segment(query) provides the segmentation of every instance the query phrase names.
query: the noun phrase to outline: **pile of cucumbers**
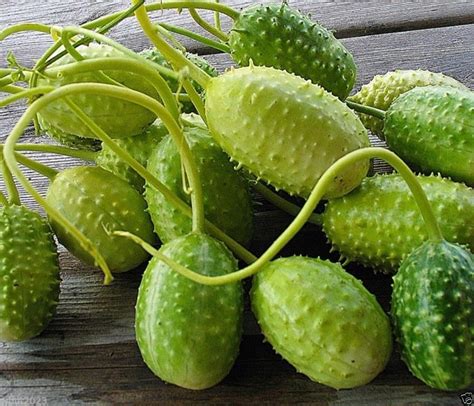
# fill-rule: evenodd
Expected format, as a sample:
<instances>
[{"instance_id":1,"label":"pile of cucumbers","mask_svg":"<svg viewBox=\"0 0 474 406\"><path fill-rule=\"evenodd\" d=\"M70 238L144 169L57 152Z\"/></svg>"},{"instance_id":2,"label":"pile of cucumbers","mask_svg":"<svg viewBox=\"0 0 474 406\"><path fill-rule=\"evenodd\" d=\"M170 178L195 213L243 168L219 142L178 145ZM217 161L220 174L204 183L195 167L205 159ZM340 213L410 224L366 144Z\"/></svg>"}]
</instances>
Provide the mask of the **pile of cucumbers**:
<instances>
[{"instance_id":1,"label":"pile of cucumbers","mask_svg":"<svg viewBox=\"0 0 474 406\"><path fill-rule=\"evenodd\" d=\"M112 283L113 274L130 271L148 260L136 303L136 339L145 363L160 379L188 389L206 389L219 383L230 371L238 355L242 331L244 292L241 280L253 276L250 298L252 309L266 339L281 356L310 379L333 388L351 388L366 384L382 372L391 356L394 337L406 364L414 375L433 388L456 391L474 383L474 93L452 77L421 70L400 70L377 76L351 97L358 69L352 55L330 31L286 4L254 5L239 12L219 2L190 1L149 3L133 0L129 9L74 27L20 24L0 31L0 39L30 29L53 34L55 41L33 67L20 66L11 53L8 68L0 69L0 92L11 94L0 100L0 107L26 100L26 110L1 146L0 163L7 194L0 192L0 341L24 341L41 334L53 317L59 296L60 272L55 238L77 258L104 271L104 284ZM319 224L343 259L394 275L390 315L385 313L373 295L340 264L324 259L297 256L274 258L307 221ZM277 206L294 215L293 221L259 258L248 251L254 229L252 187ZM172 33L186 35L231 55L237 65L221 75L203 58L187 53ZM106 36L107 31L129 17L136 18L154 47L137 54ZM148 12L175 7L189 10L194 19L212 35L212 39L179 27L151 22ZM67 155L85 160L84 165L60 171L25 157L23 150ZM18 142L30 122L56 142L28 144ZM50 179L45 197L33 187L19 165L28 167ZM367 177L373 157L386 160L398 173ZM15 181L46 211L47 219L21 204ZM371 147L368 130L387 142L389 149ZM203 20L198 13L203 8L216 12L215 25ZM220 16L234 20L229 34L221 31ZM323 199L324 211L314 211Z\"/></svg>"}]
</instances>

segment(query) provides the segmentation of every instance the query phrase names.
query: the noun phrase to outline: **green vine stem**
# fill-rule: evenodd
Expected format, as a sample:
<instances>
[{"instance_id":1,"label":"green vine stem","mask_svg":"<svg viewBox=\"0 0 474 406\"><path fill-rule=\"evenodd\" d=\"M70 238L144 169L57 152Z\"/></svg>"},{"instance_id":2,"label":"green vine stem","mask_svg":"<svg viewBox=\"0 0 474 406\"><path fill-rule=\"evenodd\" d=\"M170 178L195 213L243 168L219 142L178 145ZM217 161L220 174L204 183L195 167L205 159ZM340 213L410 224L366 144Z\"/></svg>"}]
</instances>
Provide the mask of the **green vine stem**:
<instances>
[{"instance_id":1,"label":"green vine stem","mask_svg":"<svg viewBox=\"0 0 474 406\"><path fill-rule=\"evenodd\" d=\"M384 120L385 116L385 112L382 110L373 107L367 106L354 102L350 100L346 100L345 103L352 109L360 113L367 114L379 119Z\"/></svg>"},{"instance_id":2,"label":"green vine stem","mask_svg":"<svg viewBox=\"0 0 474 406\"><path fill-rule=\"evenodd\" d=\"M19 32L29 31L42 32L40 33L50 34L50 26L48 25L37 23L22 23L13 25L4 29L0 32L0 42L9 36Z\"/></svg>"},{"instance_id":3,"label":"green vine stem","mask_svg":"<svg viewBox=\"0 0 474 406\"><path fill-rule=\"evenodd\" d=\"M225 53L230 53L230 49L229 46L222 42L213 40L211 39L184 28L165 23L159 23L158 25L173 33L181 35L189 38L199 42L212 48Z\"/></svg>"},{"instance_id":4,"label":"green vine stem","mask_svg":"<svg viewBox=\"0 0 474 406\"><path fill-rule=\"evenodd\" d=\"M23 87L21 87L13 85L7 85L0 88L0 92L6 92L4 93L14 94L19 93L25 90Z\"/></svg>"},{"instance_id":5,"label":"green vine stem","mask_svg":"<svg viewBox=\"0 0 474 406\"><path fill-rule=\"evenodd\" d=\"M216 11L214 11L214 22L216 29L222 31L222 27L221 22L220 13ZM218 3L221 1L219 0L215 0L216 3Z\"/></svg>"},{"instance_id":6,"label":"green vine stem","mask_svg":"<svg viewBox=\"0 0 474 406\"><path fill-rule=\"evenodd\" d=\"M5 206L5 207L10 205L10 202L9 204L8 200L2 191L0 189L0 205Z\"/></svg>"},{"instance_id":7,"label":"green vine stem","mask_svg":"<svg viewBox=\"0 0 474 406\"><path fill-rule=\"evenodd\" d=\"M287 200L276 193L266 186L259 182L252 184L252 187L259 193L268 201L278 208L287 213L293 216L297 216L300 211L301 211L301 207ZM322 223L321 216L316 213L312 213L307 222L317 225L321 226Z\"/></svg>"},{"instance_id":8,"label":"green vine stem","mask_svg":"<svg viewBox=\"0 0 474 406\"><path fill-rule=\"evenodd\" d=\"M219 29L213 26L203 19L199 14L194 8L189 8L189 12L195 22L205 30L219 39L224 42L227 42L229 38L226 34Z\"/></svg>"},{"instance_id":9,"label":"green vine stem","mask_svg":"<svg viewBox=\"0 0 474 406\"><path fill-rule=\"evenodd\" d=\"M8 204L10 205L14 204L15 205L21 205L21 201L18 190L16 186L11 172L4 159L1 159L1 170L8 195Z\"/></svg>"},{"instance_id":10,"label":"green vine stem","mask_svg":"<svg viewBox=\"0 0 474 406\"><path fill-rule=\"evenodd\" d=\"M440 242L443 238L430 204L423 190L416 177L407 165L394 153L384 148L364 148L352 152L346 155L333 164L320 178L300 212L286 229L254 263L234 273L221 276L211 277L200 274L180 266L170 259L165 257L155 249L138 238L125 233L121 235L131 238L151 254L156 255L175 271L196 282L207 285L219 285L236 282L253 275L276 256L281 249L290 241L303 226L309 218L328 188L339 173L359 160L377 158L385 160L397 170L406 182L417 204L425 222L430 240Z\"/></svg>"},{"instance_id":11,"label":"green vine stem","mask_svg":"<svg viewBox=\"0 0 474 406\"><path fill-rule=\"evenodd\" d=\"M209 75L201 69L192 63L181 53L172 47L164 40L150 20L148 16L146 8L143 6L138 7L135 13L136 17L144 32L156 47L163 55L167 59L179 70L188 67L190 76L204 88L205 88L210 79ZM136 4L137 0L132 0L132 4ZM208 3L212 5L216 3Z\"/></svg>"},{"instance_id":12,"label":"green vine stem","mask_svg":"<svg viewBox=\"0 0 474 406\"><path fill-rule=\"evenodd\" d=\"M169 9L187 9L191 8L215 11L220 13L226 15L233 20L235 20L239 17L240 13L232 8L222 4L205 1L169 1L163 0L158 2L145 5L146 11L150 12L153 11L159 11ZM93 29L104 24L117 17L121 13L119 12L101 17L88 23L84 24L85 28Z\"/></svg>"},{"instance_id":13,"label":"green vine stem","mask_svg":"<svg viewBox=\"0 0 474 406\"><path fill-rule=\"evenodd\" d=\"M51 181L54 179L59 172L52 168L39 162L33 160L19 153L15 152L15 156L17 161L22 165L46 177Z\"/></svg>"},{"instance_id":14,"label":"green vine stem","mask_svg":"<svg viewBox=\"0 0 474 406\"><path fill-rule=\"evenodd\" d=\"M15 151L24 151L41 152L54 154L66 156L83 160L88 161L95 161L98 154L98 152L83 150L76 149L58 145L46 144L38 144L24 143L22 144L16 144ZM0 148L4 145L0 144Z\"/></svg>"},{"instance_id":15,"label":"green vine stem","mask_svg":"<svg viewBox=\"0 0 474 406\"><path fill-rule=\"evenodd\" d=\"M95 259L96 263L102 270L104 274L104 284L111 284L113 277L107 264L102 256L91 241L85 236L58 211L45 200L36 190L31 184L28 179L19 168L15 152L15 145L29 124L41 109L56 98L58 91L60 94L61 88L44 96L37 100L28 107L16 124L7 138L3 151L4 159L11 172L18 180L22 185L26 192L30 194L45 210L48 216L70 232L71 236L77 240L91 255Z\"/></svg>"},{"instance_id":16,"label":"green vine stem","mask_svg":"<svg viewBox=\"0 0 474 406\"><path fill-rule=\"evenodd\" d=\"M54 90L55 88L51 86L43 86L29 89L23 89L17 93L15 93L0 100L0 108L8 105L24 98L30 98L38 95L42 95L50 92ZM4 88L0 89L1 90Z\"/></svg>"}]
</instances>

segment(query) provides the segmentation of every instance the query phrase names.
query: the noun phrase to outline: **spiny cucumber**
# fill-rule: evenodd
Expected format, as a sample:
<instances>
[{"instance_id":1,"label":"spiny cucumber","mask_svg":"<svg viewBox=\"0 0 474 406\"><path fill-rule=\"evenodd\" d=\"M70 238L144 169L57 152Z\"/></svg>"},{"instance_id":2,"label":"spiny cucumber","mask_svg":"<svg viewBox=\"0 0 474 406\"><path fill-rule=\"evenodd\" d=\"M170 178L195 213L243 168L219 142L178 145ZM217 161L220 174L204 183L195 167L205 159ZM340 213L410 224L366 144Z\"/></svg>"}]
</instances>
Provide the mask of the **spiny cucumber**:
<instances>
[{"instance_id":1,"label":"spiny cucumber","mask_svg":"<svg viewBox=\"0 0 474 406\"><path fill-rule=\"evenodd\" d=\"M428 241L412 252L402 264L394 279L391 310L395 328L395 334L400 345L403 358L414 375L431 387L446 390L457 390L469 387L474 381L474 259L471 253L454 244L443 241L438 242Z\"/></svg>"},{"instance_id":2,"label":"spiny cucumber","mask_svg":"<svg viewBox=\"0 0 474 406\"><path fill-rule=\"evenodd\" d=\"M351 193L341 198L328 201L322 217L323 228L334 248L338 250L344 258L378 269L393 272L407 255L429 238L427 231L416 203L403 179L397 173L366 178L358 188ZM444 236L448 241L464 244L474 250L474 190L462 184L437 176L416 176L431 204Z\"/></svg>"},{"instance_id":3,"label":"spiny cucumber","mask_svg":"<svg viewBox=\"0 0 474 406\"><path fill-rule=\"evenodd\" d=\"M36 213L22 206L13 205L0 208L0 341L23 341L36 336L42 332L52 318L58 302L60 285L59 262L56 247L51 230L47 222Z\"/></svg>"},{"instance_id":4,"label":"spiny cucumber","mask_svg":"<svg viewBox=\"0 0 474 406\"><path fill-rule=\"evenodd\" d=\"M233 59L241 66L248 66L251 60L256 65L273 67L293 73L320 85L338 97L344 99L348 96L354 85L356 77L356 67L353 57L340 41L335 38L332 32L300 13L283 2L282 4L262 5L251 6L243 10L235 21L229 36L229 44Z\"/></svg>"},{"instance_id":5,"label":"spiny cucumber","mask_svg":"<svg viewBox=\"0 0 474 406\"><path fill-rule=\"evenodd\" d=\"M356 387L370 382L383 370L389 359L392 348L391 332L389 319L375 299L363 286L361 282L349 274L338 264L318 259L299 257L280 258L266 265L254 278L251 293L251 302L253 311L266 338L278 353L299 371L315 381L338 389Z\"/></svg>"},{"instance_id":6,"label":"spiny cucumber","mask_svg":"<svg viewBox=\"0 0 474 406\"><path fill-rule=\"evenodd\" d=\"M390 106L399 96L416 87L433 86L431 85L453 87L464 90L468 90L463 84L452 78L441 73L436 73L425 70L417 69L419 70L397 70L389 72L383 75L377 75L367 84L363 86L360 91L349 99L362 105L374 107L386 111ZM383 120L366 114L360 113L361 122L373 133L383 139Z\"/></svg>"},{"instance_id":7,"label":"spiny cucumber","mask_svg":"<svg viewBox=\"0 0 474 406\"><path fill-rule=\"evenodd\" d=\"M261 178L278 188L299 196L307 197L320 177L329 166L341 157L354 150L369 146L367 131L355 113L337 98L319 86L292 74L272 68L252 66L233 70L210 80L206 90L206 113L210 131L221 147L234 159L256 176ZM369 164L366 160L355 164L335 178L332 186L326 195L327 198L341 196L353 190L366 175Z\"/></svg>"},{"instance_id":8,"label":"spiny cucumber","mask_svg":"<svg viewBox=\"0 0 474 406\"><path fill-rule=\"evenodd\" d=\"M212 222L241 244L247 245L251 240L253 228L253 215L252 204L246 180L234 168L228 157L216 143L207 129L196 127L186 127L184 133L186 139L195 158L197 168L202 184L204 196L204 209L206 218ZM150 185L147 185L145 195L156 232L164 243L191 232L191 220L172 206L165 197ZM182 167L178 149L170 136L166 136L150 154L147 169L182 199L189 203L191 197L183 190Z\"/></svg>"},{"instance_id":9,"label":"spiny cucumber","mask_svg":"<svg viewBox=\"0 0 474 406\"><path fill-rule=\"evenodd\" d=\"M113 138L124 138L142 133L155 119L154 114L145 108L131 102L120 100L112 97L87 94L79 94L69 98L74 102L108 134ZM88 138L95 138L88 127L74 114L64 100L57 100L40 111L45 122L65 133ZM131 72L108 70L103 72L112 80L124 86L144 93L154 98L158 97L157 92L146 78ZM87 73L64 74L56 78L42 77L38 79L38 86L53 86L58 87L73 83L101 82L101 78L97 76L96 72L85 72ZM123 53L109 46L100 44L92 44L88 46L81 46L76 49L86 59L109 57L124 57ZM66 65L76 61L71 55L67 54L50 66L55 67Z\"/></svg>"},{"instance_id":10,"label":"spiny cucumber","mask_svg":"<svg viewBox=\"0 0 474 406\"><path fill-rule=\"evenodd\" d=\"M470 185L474 185L474 92L449 87L433 86L415 88L405 93L395 100L386 113L384 123L384 133L388 146L408 163L425 172L438 172L455 180L464 182Z\"/></svg>"},{"instance_id":11,"label":"spiny cucumber","mask_svg":"<svg viewBox=\"0 0 474 406\"><path fill-rule=\"evenodd\" d=\"M180 275L156 258L152 258L145 272L139 290L136 309L136 337L144 361L155 374L165 381L188 389L205 389L219 383L229 372L237 356L242 332L243 306L243 291L240 282L222 286L203 286ZM200 274L213 276L228 274L237 270L237 263L225 246L219 242L203 234L190 234L174 240L162 246L159 252Z\"/></svg>"},{"instance_id":12,"label":"spiny cucumber","mask_svg":"<svg viewBox=\"0 0 474 406\"><path fill-rule=\"evenodd\" d=\"M57 210L90 240L97 248L104 258L112 272L124 272L135 268L147 259L148 255L141 247L126 239L110 234L114 231L129 231L139 236L150 243L155 241L152 224L146 209L146 203L141 194L126 182L109 172L99 167L73 167L60 172L54 179L48 189L46 198L48 203ZM52 226L60 242L74 255L90 265L94 265L94 261L89 252L88 248L78 244L68 231L52 220Z\"/></svg>"}]
</instances>

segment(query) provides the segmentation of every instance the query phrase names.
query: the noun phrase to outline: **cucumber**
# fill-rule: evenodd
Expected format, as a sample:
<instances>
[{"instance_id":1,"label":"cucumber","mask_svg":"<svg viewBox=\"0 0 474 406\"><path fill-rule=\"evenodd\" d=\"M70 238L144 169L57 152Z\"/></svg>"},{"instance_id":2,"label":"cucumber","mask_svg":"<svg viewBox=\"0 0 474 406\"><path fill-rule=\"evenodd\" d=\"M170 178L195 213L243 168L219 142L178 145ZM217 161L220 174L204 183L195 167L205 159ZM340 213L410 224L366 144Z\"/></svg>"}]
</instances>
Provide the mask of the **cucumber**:
<instances>
[{"instance_id":1,"label":"cucumber","mask_svg":"<svg viewBox=\"0 0 474 406\"><path fill-rule=\"evenodd\" d=\"M361 282L348 273L338 264L318 259L299 257L280 258L265 266L254 278L251 293L251 302L253 311L266 338L277 352L300 372L306 375L312 380L337 389L350 388L366 384L371 381L385 368L392 350L392 343L389 319L375 299L363 286Z\"/></svg>"},{"instance_id":2,"label":"cucumber","mask_svg":"<svg viewBox=\"0 0 474 406\"><path fill-rule=\"evenodd\" d=\"M136 308L136 338L143 358L148 367L162 380L189 389L204 389L216 385L228 374L237 356L242 332L243 308L243 290L240 282L221 286L205 286L192 281L180 275L156 258L152 258L145 272L139 290ZM237 270L237 262L223 244L203 234L193 233L174 240L159 248L162 254L198 273L211 276L228 274Z\"/></svg>"},{"instance_id":3,"label":"cucumber","mask_svg":"<svg viewBox=\"0 0 474 406\"><path fill-rule=\"evenodd\" d=\"M59 298L60 284L60 277L59 260L51 229L46 220L36 213L23 206L12 205L7 207L0 207L0 341L23 341L39 335L46 327L54 315Z\"/></svg>"},{"instance_id":4,"label":"cucumber","mask_svg":"<svg viewBox=\"0 0 474 406\"><path fill-rule=\"evenodd\" d=\"M156 238L153 232L153 226L146 210L146 202L139 192L122 179L99 167L73 167L60 172L54 179L48 189L46 199L49 204L57 210L91 241L104 258L111 271L116 273L128 271L136 267L148 259L148 254L140 247L133 242L122 237L111 235L112 231L127 231L135 234L149 243L154 243ZM88 247L82 245L59 223L52 220L51 224L60 242L75 256L90 265L95 265L94 259L90 255Z\"/></svg>"},{"instance_id":5,"label":"cucumber","mask_svg":"<svg viewBox=\"0 0 474 406\"><path fill-rule=\"evenodd\" d=\"M394 331L401 348L402 357L414 375L431 387L444 390L458 390L469 387L474 381L474 259L472 254L459 246L445 241L437 242L429 241L420 246L402 263L399 271L394 278L392 300L392 316L394 324Z\"/></svg>"},{"instance_id":6,"label":"cucumber","mask_svg":"<svg viewBox=\"0 0 474 406\"><path fill-rule=\"evenodd\" d=\"M415 88L405 93L395 100L386 113L384 123L384 132L387 143L392 150L408 163L425 173L438 172L445 176L472 186L474 182L474 92L448 87L427 86L429 87Z\"/></svg>"},{"instance_id":7,"label":"cucumber","mask_svg":"<svg viewBox=\"0 0 474 406\"><path fill-rule=\"evenodd\" d=\"M364 180L359 188L342 198L328 201L322 217L323 229L332 245L345 258L382 271L393 272L410 253L429 238L421 215L408 187L400 175L396 174L388 175L378 175ZM462 184L437 176L416 176L431 204L443 234L448 241L459 243L474 249L474 190Z\"/></svg>"},{"instance_id":8,"label":"cucumber","mask_svg":"<svg viewBox=\"0 0 474 406\"><path fill-rule=\"evenodd\" d=\"M354 150L370 145L366 130L355 113L337 98L319 86L292 74L272 68L252 66L233 70L210 80L206 90L206 113L210 131L220 146L236 161L257 177L288 193L307 198L318 180L328 167L341 157ZM360 161L352 166L335 178L325 197L337 197L345 194L357 187L368 172L369 161Z\"/></svg>"},{"instance_id":9,"label":"cucumber","mask_svg":"<svg viewBox=\"0 0 474 406\"><path fill-rule=\"evenodd\" d=\"M196 127L186 127L184 133L196 162L197 168L203 186L204 208L206 218L243 245L248 245L251 239L253 230L253 214L252 203L247 182L234 168L228 157L212 138L207 129ZM191 232L191 220L172 206L163 195L151 186L147 184L145 195L151 217L155 226L155 230L162 242L167 242ZM147 169L184 201L190 203L190 196L183 190L182 167L179 152L170 135L167 135L150 154Z\"/></svg>"},{"instance_id":10,"label":"cucumber","mask_svg":"<svg viewBox=\"0 0 474 406\"><path fill-rule=\"evenodd\" d=\"M334 36L332 32L300 13L283 2L279 4L261 5L254 5L243 10L235 21L229 36L229 43L232 59L241 66L248 66L252 60L255 65L272 67L293 73L320 85L341 99L345 99L353 88L356 78L357 69L353 58L349 51Z\"/></svg>"},{"instance_id":11,"label":"cucumber","mask_svg":"<svg viewBox=\"0 0 474 406\"><path fill-rule=\"evenodd\" d=\"M397 70L389 72L383 75L377 75L367 84L363 86L360 91L348 99L364 105L374 107L386 111L399 96L416 87L433 86L445 86L454 87L463 90L468 90L463 84L452 78L441 73L436 73L425 70L417 69L419 70ZM384 140L383 129L384 123L381 119L365 114L361 113L360 117L365 127L380 138Z\"/></svg>"},{"instance_id":12,"label":"cucumber","mask_svg":"<svg viewBox=\"0 0 474 406\"><path fill-rule=\"evenodd\" d=\"M107 96L102 96L84 93L70 97L88 116L112 138L124 138L142 133L156 118L152 112L145 108L134 103ZM63 100L56 100L41 110L41 114L48 127L52 126L65 133L87 138L95 138L88 127L74 114ZM108 70L103 72L111 79L128 88L139 91L156 99L158 95L151 83L145 77L129 72ZM95 72L88 72L84 73L65 74L56 78L40 77L38 81L38 86L51 86L58 87L73 83L98 82L104 82ZM77 51L86 59L110 57L125 57L123 53L107 45L97 44L77 47ZM53 67L63 66L77 61L68 53L50 66Z\"/></svg>"}]
</instances>

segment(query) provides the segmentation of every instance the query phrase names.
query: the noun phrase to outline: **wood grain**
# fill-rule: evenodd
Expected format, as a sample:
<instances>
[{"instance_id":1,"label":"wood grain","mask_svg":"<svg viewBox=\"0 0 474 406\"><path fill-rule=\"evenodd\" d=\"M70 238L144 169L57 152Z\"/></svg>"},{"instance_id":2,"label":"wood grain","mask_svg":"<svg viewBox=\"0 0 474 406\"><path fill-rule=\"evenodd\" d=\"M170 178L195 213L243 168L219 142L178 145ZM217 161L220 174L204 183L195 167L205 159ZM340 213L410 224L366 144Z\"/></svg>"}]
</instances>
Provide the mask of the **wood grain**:
<instances>
[{"instance_id":1,"label":"wood grain","mask_svg":"<svg viewBox=\"0 0 474 406\"><path fill-rule=\"evenodd\" d=\"M144 365L134 339L134 304L143 268L119 276L111 287L103 288L101 272L83 265L66 252L61 253L62 278L61 296L56 317L41 336L26 343L16 344L0 343L0 405L35 404L82 404L87 403L110 404L194 404L198 403L239 404L257 403L274 404L307 403L318 405L462 405L457 393L444 393L430 389L412 376L395 352L386 370L371 384L349 391L335 391L312 382L300 374L273 352L270 346L264 342L247 303L244 337L239 358L230 375L217 387L201 392L186 391L160 382ZM470 87L474 88L473 69L474 5L473 1L400 2L380 2L372 0L363 2L289 1L335 31L355 57L359 69L357 89L376 75L398 68L425 68L454 76ZM36 20L60 25L81 23L126 6L128 2L124 0L106 2L50 0L46 3L3 0L0 4L0 29L15 22ZM256 254L262 252L290 221L290 217L259 201L257 207L255 239L251 248ZM19 60L27 65L40 56L50 42L47 36L29 33L12 37L0 43L0 66L4 66L6 51L13 48ZM328 257L337 260L337 254L329 254L324 235L318 227L307 225L280 255L297 254ZM391 277L376 275L370 270L352 265L347 269L363 281L365 285L378 299L387 311L389 306ZM131 19L113 32L114 37L133 49L140 50L149 44ZM4 139L24 109L24 105L16 104L0 111L0 139ZM78 160L50 155L30 155L60 169L78 164ZM160 20L194 28L187 14L158 13ZM209 59L222 71L232 64L226 55L210 55ZM48 182L31 172L26 173L43 194ZM207 54L212 52L186 40L188 48ZM225 1L240 8L254 2L249 1ZM27 131L25 141L44 142ZM30 197L23 200L35 208Z\"/></svg>"}]
</instances>

